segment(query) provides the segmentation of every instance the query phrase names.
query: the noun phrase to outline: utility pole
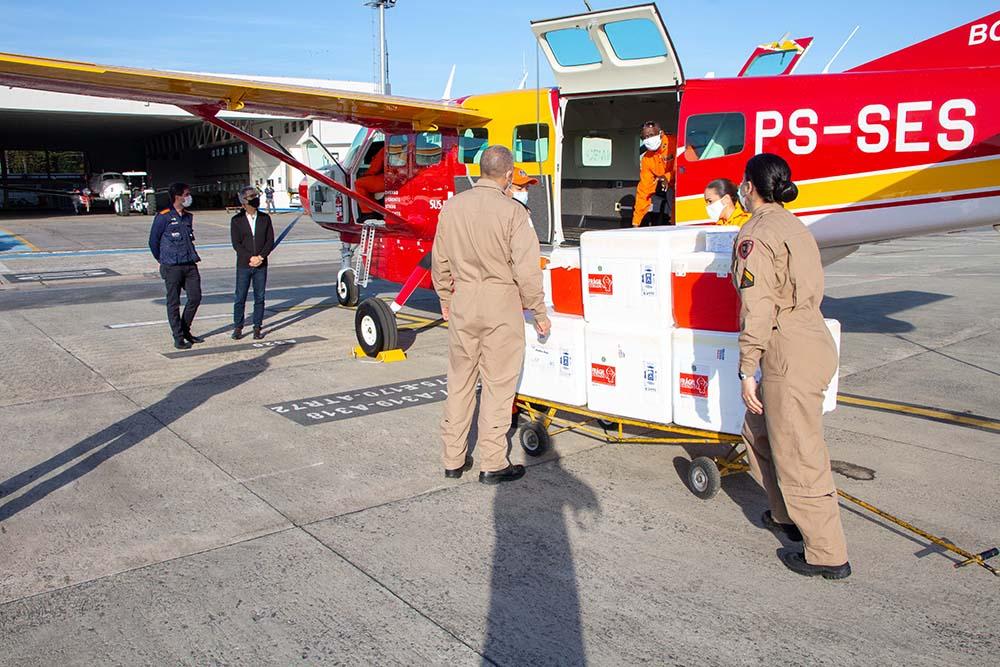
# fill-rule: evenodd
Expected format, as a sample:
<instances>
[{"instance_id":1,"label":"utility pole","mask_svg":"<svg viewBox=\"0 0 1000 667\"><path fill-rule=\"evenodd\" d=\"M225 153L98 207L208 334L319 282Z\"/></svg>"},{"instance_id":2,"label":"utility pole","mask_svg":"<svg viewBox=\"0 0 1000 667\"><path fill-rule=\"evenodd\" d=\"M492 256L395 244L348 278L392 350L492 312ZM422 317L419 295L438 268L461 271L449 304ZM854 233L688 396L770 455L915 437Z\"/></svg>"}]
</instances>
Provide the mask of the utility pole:
<instances>
[{"instance_id":1,"label":"utility pole","mask_svg":"<svg viewBox=\"0 0 1000 667\"><path fill-rule=\"evenodd\" d=\"M378 11L379 34L378 38L379 42L378 48L379 58L378 92L386 95L391 94L391 85L389 81L388 70L388 53L386 35L386 22L385 11L394 7L397 0L367 0L364 6L369 6Z\"/></svg>"}]
</instances>

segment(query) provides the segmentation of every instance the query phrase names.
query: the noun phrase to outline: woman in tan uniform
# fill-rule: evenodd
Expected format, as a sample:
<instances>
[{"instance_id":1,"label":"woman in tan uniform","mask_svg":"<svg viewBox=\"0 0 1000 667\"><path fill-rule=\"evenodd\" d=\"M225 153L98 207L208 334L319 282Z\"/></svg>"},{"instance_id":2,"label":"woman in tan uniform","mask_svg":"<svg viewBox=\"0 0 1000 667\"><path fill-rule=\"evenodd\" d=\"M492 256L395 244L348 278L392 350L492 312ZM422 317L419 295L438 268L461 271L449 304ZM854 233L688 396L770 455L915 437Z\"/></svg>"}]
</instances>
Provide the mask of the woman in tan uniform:
<instances>
[{"instance_id":1,"label":"woman in tan uniform","mask_svg":"<svg viewBox=\"0 0 1000 667\"><path fill-rule=\"evenodd\" d=\"M740 376L747 411L743 434L748 446L752 470L765 488L771 509L762 516L765 527L804 544L804 551L781 551L781 561L790 569L802 575L841 579L851 574L829 458L822 427L822 396L838 365L836 347L819 309L825 284L818 246L807 228L782 206L798 196L787 162L775 154L759 154L749 160L737 195L752 217L740 230L734 248L732 277L741 295ZM759 389L755 375L759 367L762 377Z\"/></svg>"}]
</instances>

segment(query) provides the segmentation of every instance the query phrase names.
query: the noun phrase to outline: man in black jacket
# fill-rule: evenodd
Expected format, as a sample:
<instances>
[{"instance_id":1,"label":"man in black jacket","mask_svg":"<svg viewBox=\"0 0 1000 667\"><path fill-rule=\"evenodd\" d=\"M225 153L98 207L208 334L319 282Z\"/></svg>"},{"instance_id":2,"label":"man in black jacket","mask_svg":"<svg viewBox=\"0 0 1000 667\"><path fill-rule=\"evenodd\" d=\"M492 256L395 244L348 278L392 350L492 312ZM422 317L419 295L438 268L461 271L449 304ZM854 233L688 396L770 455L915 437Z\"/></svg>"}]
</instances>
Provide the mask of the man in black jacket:
<instances>
[{"instance_id":1,"label":"man in black jacket","mask_svg":"<svg viewBox=\"0 0 1000 667\"><path fill-rule=\"evenodd\" d=\"M253 339L258 340L264 337L261 330L263 321L265 291L267 274L267 257L274 245L274 232L270 216L258 210L260 203L259 192L252 186L246 186L239 193L239 198L244 210L231 218L231 234L232 244L237 254L237 269L234 305L234 324L233 339L240 340L245 319L245 304L249 289L252 283L254 296L253 325Z\"/></svg>"}]
</instances>

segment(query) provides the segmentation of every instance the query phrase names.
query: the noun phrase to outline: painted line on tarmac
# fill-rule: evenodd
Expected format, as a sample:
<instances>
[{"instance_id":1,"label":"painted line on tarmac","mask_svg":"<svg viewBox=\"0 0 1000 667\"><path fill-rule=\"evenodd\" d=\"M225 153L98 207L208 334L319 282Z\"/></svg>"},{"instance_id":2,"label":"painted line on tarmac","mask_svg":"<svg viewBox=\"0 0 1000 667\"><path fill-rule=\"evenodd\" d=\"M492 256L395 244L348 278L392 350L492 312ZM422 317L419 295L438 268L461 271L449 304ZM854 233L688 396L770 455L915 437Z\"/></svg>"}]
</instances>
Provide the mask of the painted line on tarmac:
<instances>
[{"instance_id":1,"label":"painted line on tarmac","mask_svg":"<svg viewBox=\"0 0 1000 667\"><path fill-rule=\"evenodd\" d=\"M154 321L149 321L113 324L105 324L105 328L114 330L168 324L168 320L158 320ZM232 314L220 314L216 315L211 315L197 316L196 321L211 319L232 318Z\"/></svg>"},{"instance_id":2,"label":"painted line on tarmac","mask_svg":"<svg viewBox=\"0 0 1000 667\"><path fill-rule=\"evenodd\" d=\"M279 347L286 347L308 343L324 341L328 339L318 336L305 336L296 338L286 339L264 340L243 344L222 346L209 348L196 347L189 350L161 353L166 358L178 358L200 356L250 350L264 350Z\"/></svg>"},{"instance_id":3,"label":"painted line on tarmac","mask_svg":"<svg viewBox=\"0 0 1000 667\"><path fill-rule=\"evenodd\" d=\"M36 248L30 252L25 252L18 249L10 251L0 251L0 257L6 260L15 259L32 259L45 258L111 255L150 254L149 248L130 248L79 250L55 251L43 251ZM285 240L282 245L307 245L340 243L339 239L304 239L300 240ZM201 250L232 248L231 243L215 243L211 244L200 244L196 247ZM4 234L0 233L0 241Z\"/></svg>"},{"instance_id":4,"label":"painted line on tarmac","mask_svg":"<svg viewBox=\"0 0 1000 667\"><path fill-rule=\"evenodd\" d=\"M308 398L299 399L263 406L303 426L308 426L350 419L444 401L447 397L447 379L445 374L361 389L349 390Z\"/></svg>"},{"instance_id":5,"label":"painted line on tarmac","mask_svg":"<svg viewBox=\"0 0 1000 667\"><path fill-rule=\"evenodd\" d=\"M0 251L0 253L6 257L10 253L24 252L26 250L30 252L35 252L40 250L38 247L23 237L19 235L2 228L0 228L0 248L9 244L11 245L7 249Z\"/></svg>"},{"instance_id":6,"label":"painted line on tarmac","mask_svg":"<svg viewBox=\"0 0 1000 667\"><path fill-rule=\"evenodd\" d=\"M93 268L91 269L73 269L58 271L37 272L33 273L6 273L2 275L11 283L41 282L99 278L121 276L118 272L108 268Z\"/></svg>"},{"instance_id":7,"label":"painted line on tarmac","mask_svg":"<svg viewBox=\"0 0 1000 667\"><path fill-rule=\"evenodd\" d=\"M843 405L919 418L931 421L980 430L992 433L1000 433L1000 420L984 416L921 405L894 401L889 401L850 394L838 393L838 403Z\"/></svg>"}]
</instances>

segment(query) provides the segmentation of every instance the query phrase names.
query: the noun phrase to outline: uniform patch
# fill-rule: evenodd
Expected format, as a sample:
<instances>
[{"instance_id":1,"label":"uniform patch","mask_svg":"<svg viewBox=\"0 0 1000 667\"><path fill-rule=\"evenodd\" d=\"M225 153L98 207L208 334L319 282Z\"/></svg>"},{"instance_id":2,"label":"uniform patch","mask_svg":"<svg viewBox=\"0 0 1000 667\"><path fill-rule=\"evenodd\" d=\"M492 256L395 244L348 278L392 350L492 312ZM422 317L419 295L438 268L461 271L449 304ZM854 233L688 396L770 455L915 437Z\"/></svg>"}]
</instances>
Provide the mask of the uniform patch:
<instances>
[{"instance_id":1,"label":"uniform patch","mask_svg":"<svg viewBox=\"0 0 1000 667\"><path fill-rule=\"evenodd\" d=\"M754 276L749 270L745 269L744 270L741 277L740 288L743 289L751 287L754 285Z\"/></svg>"},{"instance_id":2,"label":"uniform patch","mask_svg":"<svg viewBox=\"0 0 1000 667\"><path fill-rule=\"evenodd\" d=\"M738 251L739 257L745 261L751 253L754 247L754 243L752 239L745 239L739 244Z\"/></svg>"}]
</instances>

